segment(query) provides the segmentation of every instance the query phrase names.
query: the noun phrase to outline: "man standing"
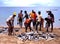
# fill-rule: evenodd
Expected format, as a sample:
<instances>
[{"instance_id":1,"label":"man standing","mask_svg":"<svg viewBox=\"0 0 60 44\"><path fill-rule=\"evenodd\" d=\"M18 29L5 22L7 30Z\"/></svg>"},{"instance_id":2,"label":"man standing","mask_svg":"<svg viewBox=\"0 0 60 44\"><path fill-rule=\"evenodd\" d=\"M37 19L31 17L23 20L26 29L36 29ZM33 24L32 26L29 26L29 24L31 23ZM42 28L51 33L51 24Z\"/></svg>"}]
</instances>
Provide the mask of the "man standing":
<instances>
[{"instance_id":1,"label":"man standing","mask_svg":"<svg viewBox=\"0 0 60 44\"><path fill-rule=\"evenodd\" d=\"M22 27L22 22L23 18L22 9L18 15L18 23L20 27L21 29Z\"/></svg>"},{"instance_id":2,"label":"man standing","mask_svg":"<svg viewBox=\"0 0 60 44\"><path fill-rule=\"evenodd\" d=\"M41 23L42 19L41 12L39 10L37 17L36 29L37 33L38 31L38 25L40 25L39 29L40 28L39 30L41 31L42 21Z\"/></svg>"},{"instance_id":3,"label":"man standing","mask_svg":"<svg viewBox=\"0 0 60 44\"><path fill-rule=\"evenodd\" d=\"M33 29L37 28L36 27L36 21L37 15L35 11L33 9L32 12L31 11L30 16L32 20L33 25Z\"/></svg>"},{"instance_id":4,"label":"man standing","mask_svg":"<svg viewBox=\"0 0 60 44\"><path fill-rule=\"evenodd\" d=\"M28 11L24 11L25 15L24 18L28 19L29 17L28 13L26 12Z\"/></svg>"},{"instance_id":5,"label":"man standing","mask_svg":"<svg viewBox=\"0 0 60 44\"><path fill-rule=\"evenodd\" d=\"M10 16L6 21L6 22L8 26L8 35L10 35L14 34L13 30L14 26L14 19L16 15L16 12L14 12L13 15Z\"/></svg>"}]
</instances>

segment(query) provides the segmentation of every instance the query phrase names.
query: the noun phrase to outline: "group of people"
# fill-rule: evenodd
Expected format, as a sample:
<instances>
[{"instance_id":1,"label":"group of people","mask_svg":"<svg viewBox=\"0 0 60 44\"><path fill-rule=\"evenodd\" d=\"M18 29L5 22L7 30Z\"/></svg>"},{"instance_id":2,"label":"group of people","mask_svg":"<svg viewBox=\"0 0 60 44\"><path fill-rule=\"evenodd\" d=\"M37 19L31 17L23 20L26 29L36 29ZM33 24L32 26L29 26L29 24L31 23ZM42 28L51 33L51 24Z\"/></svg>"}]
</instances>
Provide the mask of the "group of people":
<instances>
[{"instance_id":1,"label":"group of people","mask_svg":"<svg viewBox=\"0 0 60 44\"><path fill-rule=\"evenodd\" d=\"M29 15L26 10L25 12L24 10L25 15L23 18L22 9L18 15L18 23L16 24L19 24L22 29L22 23L24 18L25 18L24 24L25 26L25 32L27 32L27 30L28 26L31 32L32 30L31 25L31 21L33 25L33 29L37 29L35 30L39 29L37 28L40 23L40 31L42 26L43 28L43 24L44 20L41 15L41 12L39 10L38 14L38 16L34 10L32 10L32 11Z\"/></svg>"},{"instance_id":2,"label":"group of people","mask_svg":"<svg viewBox=\"0 0 60 44\"><path fill-rule=\"evenodd\" d=\"M53 30L53 26L54 20L54 16L51 11L45 11L49 14L48 15L45 19L42 18L41 11L40 12L39 10L37 15L36 13L33 9L32 12L28 14L27 11L24 11L24 12L25 16L23 16L23 12L22 14L23 10L21 10L19 14L18 12L17 22L18 20L17 25L18 23L21 29L23 24L23 20L25 17L24 23L25 28L25 32L27 32L28 26L31 32L32 31L35 29L37 32L40 31L41 31L41 27L45 26L44 25L44 19L46 22L46 26L47 30L46 30L48 33L48 28L49 28L51 24L51 33ZM13 33L14 23L14 19L16 15L16 12L14 12L13 15L8 18L6 22L8 26L8 35L12 35L12 33L15 34ZM32 30L31 24L32 22L33 28ZM39 26L39 30L38 31L38 26Z\"/></svg>"}]
</instances>

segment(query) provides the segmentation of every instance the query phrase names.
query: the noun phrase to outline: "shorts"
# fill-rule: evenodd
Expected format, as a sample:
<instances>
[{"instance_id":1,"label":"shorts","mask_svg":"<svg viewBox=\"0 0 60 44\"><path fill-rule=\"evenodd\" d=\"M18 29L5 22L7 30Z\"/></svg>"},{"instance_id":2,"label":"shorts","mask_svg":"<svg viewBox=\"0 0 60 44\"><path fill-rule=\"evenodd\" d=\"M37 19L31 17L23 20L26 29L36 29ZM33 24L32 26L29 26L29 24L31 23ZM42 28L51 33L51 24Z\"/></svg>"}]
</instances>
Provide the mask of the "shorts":
<instances>
[{"instance_id":1,"label":"shorts","mask_svg":"<svg viewBox=\"0 0 60 44\"><path fill-rule=\"evenodd\" d=\"M20 20L19 25L22 26L22 22Z\"/></svg>"}]
</instances>

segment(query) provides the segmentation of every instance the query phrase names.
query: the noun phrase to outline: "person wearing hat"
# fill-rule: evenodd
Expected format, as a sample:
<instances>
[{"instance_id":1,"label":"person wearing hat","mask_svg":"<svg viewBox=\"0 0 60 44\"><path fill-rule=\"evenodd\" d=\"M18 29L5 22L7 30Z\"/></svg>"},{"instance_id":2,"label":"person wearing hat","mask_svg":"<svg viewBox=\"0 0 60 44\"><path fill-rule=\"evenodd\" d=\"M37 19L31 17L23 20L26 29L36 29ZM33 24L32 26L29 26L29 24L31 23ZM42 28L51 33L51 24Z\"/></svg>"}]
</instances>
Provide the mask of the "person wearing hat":
<instances>
[{"instance_id":1,"label":"person wearing hat","mask_svg":"<svg viewBox=\"0 0 60 44\"><path fill-rule=\"evenodd\" d=\"M13 31L14 25L14 21L16 14L16 12L14 12L13 15L9 16L7 20L6 21L6 22L8 26L8 35L10 35L14 34Z\"/></svg>"},{"instance_id":2,"label":"person wearing hat","mask_svg":"<svg viewBox=\"0 0 60 44\"><path fill-rule=\"evenodd\" d=\"M53 31L53 27L54 19L54 14L50 11L45 11L48 13L48 17L44 19L47 21L46 25L47 23L46 28L47 26L47 31L48 33L48 29L51 25L51 33Z\"/></svg>"}]
</instances>

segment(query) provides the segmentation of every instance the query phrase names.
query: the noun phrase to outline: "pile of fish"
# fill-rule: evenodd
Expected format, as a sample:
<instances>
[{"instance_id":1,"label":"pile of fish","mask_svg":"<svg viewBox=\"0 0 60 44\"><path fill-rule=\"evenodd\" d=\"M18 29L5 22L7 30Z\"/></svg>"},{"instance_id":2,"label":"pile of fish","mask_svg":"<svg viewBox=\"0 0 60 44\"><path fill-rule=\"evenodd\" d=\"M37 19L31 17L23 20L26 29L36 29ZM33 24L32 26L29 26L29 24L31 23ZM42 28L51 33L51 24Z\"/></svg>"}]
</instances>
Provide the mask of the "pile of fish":
<instances>
[{"instance_id":1,"label":"pile of fish","mask_svg":"<svg viewBox=\"0 0 60 44\"><path fill-rule=\"evenodd\" d=\"M41 32L40 33L34 32L26 32L28 33L23 33L17 36L19 39L24 40L41 40L42 39L51 40L55 38L55 34L51 33L47 33Z\"/></svg>"},{"instance_id":2,"label":"pile of fish","mask_svg":"<svg viewBox=\"0 0 60 44\"><path fill-rule=\"evenodd\" d=\"M17 39L26 40L42 40L40 39L51 40L53 39L57 36L55 34L51 33L45 33L40 31L39 33L35 32L32 32L22 33L16 36L17 37L19 38ZM8 32L8 29L0 29L0 34L4 34ZM15 31L18 32L18 30Z\"/></svg>"}]
</instances>

